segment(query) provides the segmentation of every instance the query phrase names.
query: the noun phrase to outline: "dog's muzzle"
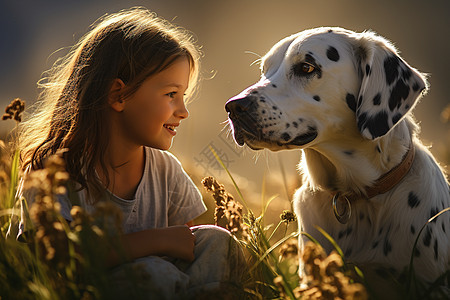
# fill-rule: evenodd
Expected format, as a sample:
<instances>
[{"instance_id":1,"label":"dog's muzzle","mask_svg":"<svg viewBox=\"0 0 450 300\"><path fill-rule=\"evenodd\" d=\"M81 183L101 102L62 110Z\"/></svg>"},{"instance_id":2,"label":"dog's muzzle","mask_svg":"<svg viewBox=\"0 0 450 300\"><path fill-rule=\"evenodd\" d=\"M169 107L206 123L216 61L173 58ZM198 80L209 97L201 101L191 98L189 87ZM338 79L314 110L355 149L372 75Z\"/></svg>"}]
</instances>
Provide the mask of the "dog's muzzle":
<instances>
[{"instance_id":1,"label":"dog's muzzle","mask_svg":"<svg viewBox=\"0 0 450 300\"><path fill-rule=\"evenodd\" d=\"M275 123L267 125L262 119L258 110L258 97L253 95L248 95L243 97L239 96L232 98L226 103L225 108L228 113L228 115L236 143L242 147L245 143L251 148L255 150L259 150L263 148L267 148L273 150L290 149L308 144L316 138L318 134L316 129L311 126L307 126L304 131L298 132L286 132L280 128L276 128Z\"/></svg>"},{"instance_id":2,"label":"dog's muzzle","mask_svg":"<svg viewBox=\"0 0 450 300\"><path fill-rule=\"evenodd\" d=\"M250 96L242 98L232 98L226 103L225 108L227 112L233 132L236 143L243 147L245 141L252 140L257 140L262 138L262 133L259 127L258 129L257 110L257 104L254 98Z\"/></svg>"}]
</instances>

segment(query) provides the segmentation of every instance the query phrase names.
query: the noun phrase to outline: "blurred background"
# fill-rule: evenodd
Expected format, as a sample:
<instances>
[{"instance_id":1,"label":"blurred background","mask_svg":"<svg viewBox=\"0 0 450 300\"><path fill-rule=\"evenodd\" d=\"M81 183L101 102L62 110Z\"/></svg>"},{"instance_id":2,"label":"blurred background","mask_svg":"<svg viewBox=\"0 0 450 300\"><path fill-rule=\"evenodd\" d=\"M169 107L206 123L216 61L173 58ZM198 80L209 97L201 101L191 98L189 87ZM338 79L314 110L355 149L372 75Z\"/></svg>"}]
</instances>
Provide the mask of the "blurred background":
<instances>
[{"instance_id":1,"label":"blurred background","mask_svg":"<svg viewBox=\"0 0 450 300\"><path fill-rule=\"evenodd\" d=\"M449 163L450 126L441 113L449 103L450 86L448 82L450 43L450 0L423 1L415 0L394 1L326 0L311 1L291 0L272 1L260 0L230 0L226 1L190 0L149 0L145 1L105 0L79 0L75 1L47 0L0 0L0 107L5 107L12 99L19 97L27 102L27 106L33 103L38 93L36 83L44 71L50 68L57 58L67 53L67 48L75 43L89 29L89 25L102 15L135 6L144 6L154 11L160 16L192 31L203 50L202 70L204 79L198 97L188 107L191 117L183 122L171 151L178 156L198 186L203 177L212 175L225 184L228 191L237 196L223 169L214 158L208 148L213 147L235 178L247 201L258 211L262 201L277 195L269 209L276 217L282 209L289 209L292 192L301 183L296 167L301 151L286 151L279 153L264 151L256 153L248 149L236 147L223 122L228 118L223 106L228 99L259 79L259 66L250 64L270 49L272 45L284 37L305 29L321 26L338 26L357 31L372 30L392 41L401 52L402 57L411 65L421 71L430 75L431 90L416 107L414 114L422 126L421 137L443 164ZM14 122L0 122L0 137L4 138L12 128Z\"/></svg>"}]
</instances>

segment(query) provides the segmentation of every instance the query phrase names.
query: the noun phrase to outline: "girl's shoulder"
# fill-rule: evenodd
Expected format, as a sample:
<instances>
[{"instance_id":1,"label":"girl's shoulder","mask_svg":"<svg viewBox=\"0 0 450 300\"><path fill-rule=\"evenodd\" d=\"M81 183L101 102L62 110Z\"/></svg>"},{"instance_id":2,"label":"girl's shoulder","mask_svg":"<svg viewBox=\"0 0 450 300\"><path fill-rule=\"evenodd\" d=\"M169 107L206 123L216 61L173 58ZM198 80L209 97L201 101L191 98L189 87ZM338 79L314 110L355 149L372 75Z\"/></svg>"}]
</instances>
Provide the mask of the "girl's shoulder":
<instances>
[{"instance_id":1,"label":"girl's shoulder","mask_svg":"<svg viewBox=\"0 0 450 300\"><path fill-rule=\"evenodd\" d=\"M176 168L182 168L181 163L176 156L171 153L167 151L149 147L145 147L146 151L146 153L147 163L154 166Z\"/></svg>"}]
</instances>

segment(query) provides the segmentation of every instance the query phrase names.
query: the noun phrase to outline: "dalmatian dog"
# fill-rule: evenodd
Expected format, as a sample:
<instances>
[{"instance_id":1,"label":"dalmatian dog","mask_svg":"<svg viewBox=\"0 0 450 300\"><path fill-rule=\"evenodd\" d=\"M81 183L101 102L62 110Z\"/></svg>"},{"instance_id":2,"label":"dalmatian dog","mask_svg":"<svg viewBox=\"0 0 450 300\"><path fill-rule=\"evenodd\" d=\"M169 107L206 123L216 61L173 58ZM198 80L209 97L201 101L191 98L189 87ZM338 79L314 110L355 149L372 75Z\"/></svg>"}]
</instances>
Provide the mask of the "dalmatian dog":
<instances>
[{"instance_id":1,"label":"dalmatian dog","mask_svg":"<svg viewBox=\"0 0 450 300\"><path fill-rule=\"evenodd\" d=\"M236 144L247 145L253 150L268 149L273 150L298 149L303 152L299 167L303 175L303 185L296 191L293 201L300 228L314 237L330 252L334 247L316 228L321 227L339 244L348 260L360 265L378 265L401 272L407 268L413 255L416 276L430 283L450 268L450 213L443 213L427 225L420 235L414 252L413 247L420 230L429 219L450 205L449 184L441 168L428 150L417 138L418 126L410 113L428 87L425 76L404 61L390 42L373 32L358 33L344 29L331 27L306 30L283 39L275 45L261 60L261 77L259 81L228 101L225 106ZM306 240L300 239L300 249Z\"/></svg>"}]
</instances>

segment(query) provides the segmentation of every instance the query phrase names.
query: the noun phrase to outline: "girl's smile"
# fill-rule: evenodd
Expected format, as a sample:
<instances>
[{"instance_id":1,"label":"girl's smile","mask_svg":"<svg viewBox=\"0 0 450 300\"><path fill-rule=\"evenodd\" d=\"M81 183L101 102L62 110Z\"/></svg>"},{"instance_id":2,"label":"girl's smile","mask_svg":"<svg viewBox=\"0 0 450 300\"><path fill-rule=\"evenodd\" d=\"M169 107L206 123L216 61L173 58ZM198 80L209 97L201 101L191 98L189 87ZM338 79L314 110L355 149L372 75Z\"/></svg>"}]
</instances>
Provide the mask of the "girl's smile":
<instances>
[{"instance_id":1,"label":"girl's smile","mask_svg":"<svg viewBox=\"0 0 450 300\"><path fill-rule=\"evenodd\" d=\"M173 135L174 137L176 134L176 127L180 126L178 125L180 124L172 124L174 125L169 124L165 124L163 125L169 132L169 133Z\"/></svg>"}]
</instances>

